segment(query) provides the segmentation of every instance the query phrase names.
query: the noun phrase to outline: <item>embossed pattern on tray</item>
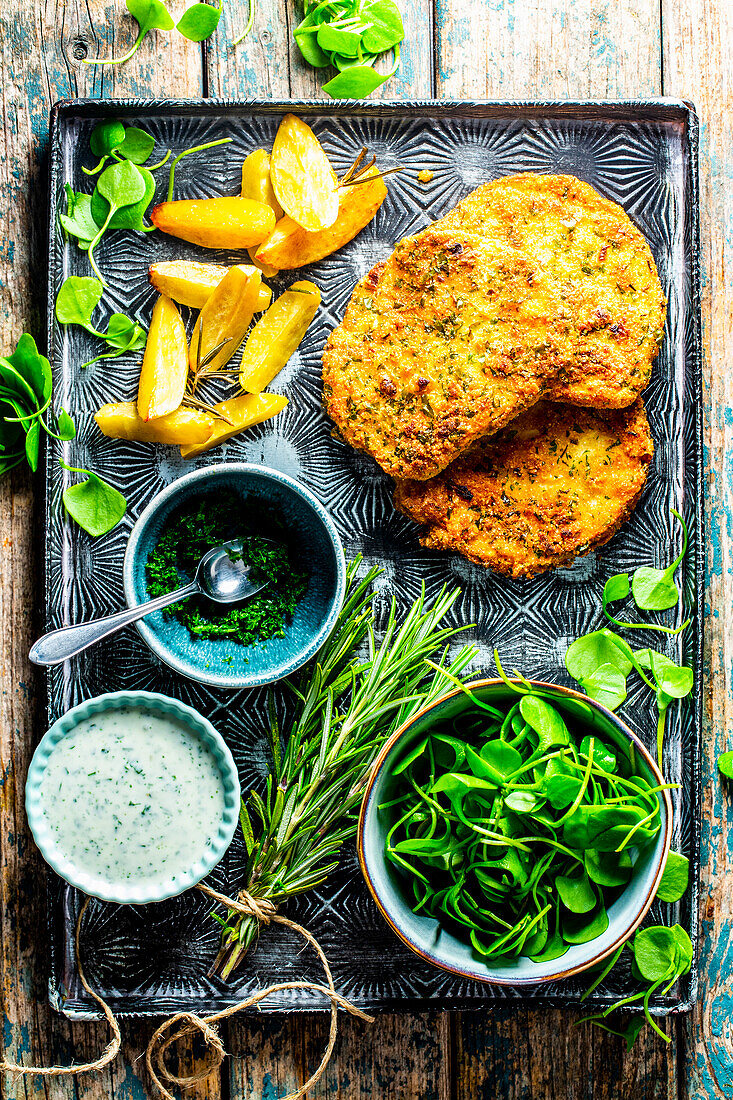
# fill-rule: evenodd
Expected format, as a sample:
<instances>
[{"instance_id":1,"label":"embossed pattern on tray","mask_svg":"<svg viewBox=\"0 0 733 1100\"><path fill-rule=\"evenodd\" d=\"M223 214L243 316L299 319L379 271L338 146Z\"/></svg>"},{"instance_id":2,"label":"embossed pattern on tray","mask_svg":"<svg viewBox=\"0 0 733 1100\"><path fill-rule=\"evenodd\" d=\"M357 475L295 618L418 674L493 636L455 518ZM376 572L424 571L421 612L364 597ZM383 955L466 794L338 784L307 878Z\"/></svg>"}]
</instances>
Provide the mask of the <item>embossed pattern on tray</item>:
<instances>
[{"instance_id":1,"label":"embossed pattern on tray","mask_svg":"<svg viewBox=\"0 0 733 1100\"><path fill-rule=\"evenodd\" d=\"M123 102L61 104L52 131L51 302L66 275L88 273L85 254L62 240L56 217L67 181L82 191L90 186L81 169L93 124L102 117L122 117L155 134L158 148L175 150L228 135L233 143L184 160L177 169L176 198L237 193L241 160L254 146L270 146L283 110L294 108L310 120L339 172L365 144L383 167L402 165L409 170L390 179L388 199L368 229L338 253L302 272L321 286L324 305L297 353L272 387L291 401L283 414L196 461L201 466L229 458L271 465L301 479L331 511L349 557L361 552L365 567L380 564L377 607L383 617L393 595L404 608L424 583L432 595L446 583L461 588L452 619L475 624L466 636L482 647L476 671L489 670L496 645L506 666L543 679L569 683L561 662L567 641L601 624L600 601L604 580L612 573L669 561L680 547L680 533L669 513L670 504L685 512L693 536L684 569L685 610L694 620L683 639L639 634L639 644L653 644L695 665L696 696L670 713L665 755L666 774L678 783L674 846L691 855L693 886L679 906L653 905L651 920L680 921L696 941L697 902L702 570L699 307L697 277L696 121L686 105L669 101L609 104L376 104L372 105L176 103ZM415 527L392 508L390 479L371 462L335 440L321 407L320 356L327 334L342 316L354 283L405 234L420 229L484 180L523 170L576 174L623 206L650 242L669 301L666 337L645 397L657 449L643 500L621 532L601 551L531 581L508 581L454 556L419 549ZM79 367L101 349L82 329L57 326L49 309L50 341L57 398L77 419L78 439L48 450L46 528L46 609L49 628L111 611L122 605L121 562L131 525L151 496L191 466L174 449L108 440L98 432L91 415L102 402L135 396L141 355ZM292 938L278 928L263 931L259 946L230 986L205 976L217 945L217 928L204 898L188 895L156 906L124 908L93 902L85 927L85 966L90 979L118 1013L220 1008L265 983L320 975ZM388 932L362 883L351 845L339 870L323 887L293 902L287 913L313 930L327 953L340 991L368 1008L468 1007L514 1000L557 1005L577 1002L585 983L575 980L515 991L462 981L423 965ZM132 628L49 674L49 719L84 698L117 688L143 688L175 695L206 713L229 742L245 788L261 783L267 766L261 726L265 692L230 694L181 679L155 660ZM96 254L110 284L103 301L109 314L119 308L148 323L155 295L146 278L149 263L178 256L233 263L239 255L201 250L160 234L109 233ZM64 516L60 497L71 476L57 464L61 453L72 466L90 467L122 489L130 502L126 518L112 533L94 541ZM94 1005L80 986L71 948L79 895L56 880L51 888L52 1002L70 1016L95 1015ZM635 687L621 713L652 746L656 716L647 691ZM236 890L244 862L237 840L210 880L219 890ZM265 1010L326 1007L310 996L293 991L262 1003ZM627 991L628 973L619 967L592 999L604 1002ZM688 1007L695 995L694 970L666 1002L665 1012ZM415 182L420 168L434 171L429 185Z\"/></svg>"}]
</instances>

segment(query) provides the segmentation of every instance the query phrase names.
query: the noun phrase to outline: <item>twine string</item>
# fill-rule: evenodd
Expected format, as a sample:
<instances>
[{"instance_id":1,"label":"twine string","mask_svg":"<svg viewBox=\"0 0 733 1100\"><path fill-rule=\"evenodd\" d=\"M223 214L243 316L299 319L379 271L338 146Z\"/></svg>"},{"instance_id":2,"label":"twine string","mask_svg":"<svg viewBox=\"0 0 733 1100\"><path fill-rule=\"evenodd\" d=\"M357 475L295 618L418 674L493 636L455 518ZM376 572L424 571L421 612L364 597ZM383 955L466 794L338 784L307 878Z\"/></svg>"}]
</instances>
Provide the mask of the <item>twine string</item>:
<instances>
[{"instance_id":1,"label":"twine string","mask_svg":"<svg viewBox=\"0 0 733 1100\"><path fill-rule=\"evenodd\" d=\"M326 956L314 936L303 926L279 914L276 907L269 899L255 898L242 888L236 899L231 899L203 884L198 884L197 889L218 903L245 916L254 918L262 925L277 923L299 934L314 950L324 971L326 984L307 981L293 981L273 984L256 992L218 1012L204 1016L184 1011L176 1013L162 1022L152 1035L145 1052L145 1062L152 1081L166 1100L176 1100L167 1086L176 1086L183 1090L203 1081L219 1068L227 1054L215 1024L259 1003L273 994L281 991L300 990L321 994L331 1001L331 1010L328 1042L318 1067L296 1091L288 1094L283 1100L300 1100L322 1077L331 1059L337 1035L339 1007L354 1017L372 1023L373 1017L362 1011L337 992ZM80 935L82 924L90 899L86 898L80 910L75 929L75 957L80 980L85 990L100 1007L114 1036L97 1060L79 1065L42 1067L0 1062L0 1069L26 1076L63 1077L99 1071L116 1058L121 1048L121 1031L117 1020L108 1004L89 984L81 962ZM180 1040L193 1034L200 1034L210 1056L201 1068L185 1076L178 1076L169 1069L165 1060L168 1050Z\"/></svg>"},{"instance_id":2,"label":"twine string","mask_svg":"<svg viewBox=\"0 0 733 1100\"><path fill-rule=\"evenodd\" d=\"M47 1067L23 1065L4 1061L0 1062L0 1070L7 1071L22 1076L34 1075L48 1077L74 1076L92 1072L98 1072L115 1059L121 1048L121 1033L119 1024L110 1007L99 994L95 992L87 980L81 960L80 943L80 936L83 918L88 908L90 899L86 896L79 913L75 928L75 956L80 981L86 991L100 1007L110 1027L113 1037L98 1059L91 1062L68 1066L53 1066Z\"/></svg>"},{"instance_id":3,"label":"twine string","mask_svg":"<svg viewBox=\"0 0 733 1100\"><path fill-rule=\"evenodd\" d=\"M146 1064L152 1079L166 1100L176 1100L164 1082L185 1089L203 1080L221 1065L226 1053L217 1031L211 1025L254 1006L274 993L289 990L304 990L326 996L331 1000L331 1014L328 1041L320 1063L308 1079L295 1091L287 1095L283 1100L300 1100L322 1077L332 1056L338 1029L338 1007L353 1016L371 1023L373 1017L359 1009L336 991L330 967L322 949L313 935L301 925L278 913L274 904L267 899L255 899L243 888L236 899L231 899L200 883L197 889L221 904L245 916L253 917L263 924L276 923L295 931L312 947L318 957L326 977L327 985L306 981L297 981L274 984L262 989L216 1013L203 1016L188 1012L178 1013L163 1022L155 1031L146 1050ZM165 1062L165 1054L171 1046L195 1032L199 1032L212 1057L203 1069L184 1077L175 1076Z\"/></svg>"}]
</instances>

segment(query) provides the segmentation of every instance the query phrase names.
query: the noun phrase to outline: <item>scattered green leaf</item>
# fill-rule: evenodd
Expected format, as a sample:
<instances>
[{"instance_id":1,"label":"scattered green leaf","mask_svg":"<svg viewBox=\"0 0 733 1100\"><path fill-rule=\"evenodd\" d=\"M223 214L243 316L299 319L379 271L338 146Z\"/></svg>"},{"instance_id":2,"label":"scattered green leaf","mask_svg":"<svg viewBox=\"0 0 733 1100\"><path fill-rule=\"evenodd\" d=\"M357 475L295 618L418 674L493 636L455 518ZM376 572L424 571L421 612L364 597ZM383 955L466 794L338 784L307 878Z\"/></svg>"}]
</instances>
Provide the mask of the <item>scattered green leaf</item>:
<instances>
[{"instance_id":1,"label":"scattered green leaf","mask_svg":"<svg viewBox=\"0 0 733 1100\"><path fill-rule=\"evenodd\" d=\"M60 460L61 466L68 471L86 475L86 480L66 488L62 497L64 506L69 515L89 534L96 537L107 533L117 525L125 513L127 506L125 498L119 491L92 472L82 468L75 468L67 465Z\"/></svg>"}]
</instances>

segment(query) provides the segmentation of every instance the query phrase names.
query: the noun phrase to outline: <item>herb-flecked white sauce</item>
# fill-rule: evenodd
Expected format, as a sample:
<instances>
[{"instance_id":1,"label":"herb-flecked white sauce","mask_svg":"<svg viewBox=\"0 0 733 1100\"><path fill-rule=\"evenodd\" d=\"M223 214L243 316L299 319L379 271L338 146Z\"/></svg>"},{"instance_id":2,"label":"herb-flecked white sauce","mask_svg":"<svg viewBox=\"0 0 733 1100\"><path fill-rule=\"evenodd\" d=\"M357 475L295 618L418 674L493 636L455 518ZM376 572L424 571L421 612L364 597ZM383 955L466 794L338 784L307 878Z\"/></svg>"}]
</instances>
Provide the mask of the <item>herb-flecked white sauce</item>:
<instances>
[{"instance_id":1,"label":"herb-flecked white sauce","mask_svg":"<svg viewBox=\"0 0 733 1100\"><path fill-rule=\"evenodd\" d=\"M133 707L92 715L75 727L52 749L41 784L42 813L59 850L77 866L111 884L174 877L190 868L206 853L217 833L225 808L220 769L210 749L174 718Z\"/></svg>"}]
</instances>

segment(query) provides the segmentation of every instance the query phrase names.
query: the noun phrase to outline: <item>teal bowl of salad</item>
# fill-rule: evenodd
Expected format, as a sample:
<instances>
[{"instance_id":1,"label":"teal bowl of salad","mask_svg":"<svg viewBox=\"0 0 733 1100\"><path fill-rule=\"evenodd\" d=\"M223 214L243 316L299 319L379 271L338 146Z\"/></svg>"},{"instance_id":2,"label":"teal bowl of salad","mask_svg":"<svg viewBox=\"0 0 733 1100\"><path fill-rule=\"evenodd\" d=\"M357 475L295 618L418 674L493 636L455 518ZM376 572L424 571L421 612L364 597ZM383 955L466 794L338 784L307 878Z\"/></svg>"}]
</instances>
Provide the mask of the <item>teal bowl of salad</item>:
<instances>
[{"instance_id":1,"label":"teal bowl of salad","mask_svg":"<svg viewBox=\"0 0 733 1100\"><path fill-rule=\"evenodd\" d=\"M374 902L395 934L422 959L457 976L509 987L568 978L607 959L639 927L653 900L664 870L672 835L672 803L659 768L638 737L617 715L578 691L541 682L486 679L454 691L422 710L393 735L378 756L363 798L357 838L360 867Z\"/></svg>"}]
</instances>

